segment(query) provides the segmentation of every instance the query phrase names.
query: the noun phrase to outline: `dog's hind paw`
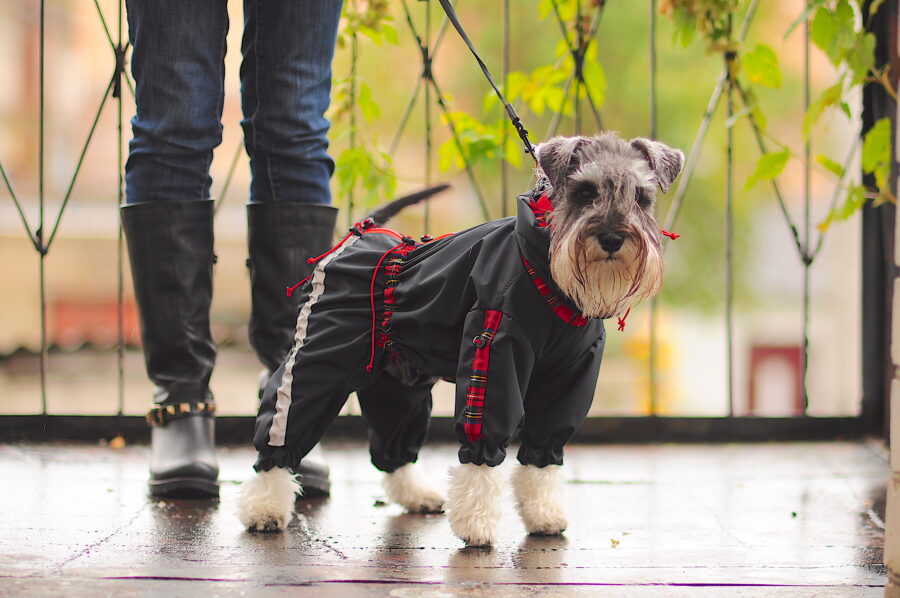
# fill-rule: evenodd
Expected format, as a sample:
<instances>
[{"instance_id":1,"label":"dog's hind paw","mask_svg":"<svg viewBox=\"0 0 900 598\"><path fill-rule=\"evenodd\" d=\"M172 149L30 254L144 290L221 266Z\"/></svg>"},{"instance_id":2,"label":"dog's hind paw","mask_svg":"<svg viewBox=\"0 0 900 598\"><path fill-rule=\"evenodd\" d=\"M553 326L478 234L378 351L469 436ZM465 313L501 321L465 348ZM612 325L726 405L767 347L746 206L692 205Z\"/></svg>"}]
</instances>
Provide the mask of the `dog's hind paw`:
<instances>
[{"instance_id":1,"label":"dog's hind paw","mask_svg":"<svg viewBox=\"0 0 900 598\"><path fill-rule=\"evenodd\" d=\"M568 527L568 521L563 509L557 501L560 488L559 466L550 466L539 468L529 465L516 468L512 480L517 509L528 533L532 535L548 536L559 535Z\"/></svg>"},{"instance_id":2,"label":"dog's hind paw","mask_svg":"<svg viewBox=\"0 0 900 598\"><path fill-rule=\"evenodd\" d=\"M237 515L244 527L250 531L275 532L285 529L293 517L295 495L300 488L292 473L285 469L276 468L269 471L259 473L250 480L242 484L238 504Z\"/></svg>"},{"instance_id":3,"label":"dog's hind paw","mask_svg":"<svg viewBox=\"0 0 900 598\"><path fill-rule=\"evenodd\" d=\"M445 500L443 494L421 483L412 464L407 464L388 474L384 478L383 485L389 500L404 507L409 513L442 513Z\"/></svg>"},{"instance_id":4,"label":"dog's hind paw","mask_svg":"<svg viewBox=\"0 0 900 598\"><path fill-rule=\"evenodd\" d=\"M568 521L566 516L561 507L555 504L545 504L539 513L532 512L527 515L522 511L522 517L527 531L530 535L543 536L553 536L562 534L568 526Z\"/></svg>"}]
</instances>

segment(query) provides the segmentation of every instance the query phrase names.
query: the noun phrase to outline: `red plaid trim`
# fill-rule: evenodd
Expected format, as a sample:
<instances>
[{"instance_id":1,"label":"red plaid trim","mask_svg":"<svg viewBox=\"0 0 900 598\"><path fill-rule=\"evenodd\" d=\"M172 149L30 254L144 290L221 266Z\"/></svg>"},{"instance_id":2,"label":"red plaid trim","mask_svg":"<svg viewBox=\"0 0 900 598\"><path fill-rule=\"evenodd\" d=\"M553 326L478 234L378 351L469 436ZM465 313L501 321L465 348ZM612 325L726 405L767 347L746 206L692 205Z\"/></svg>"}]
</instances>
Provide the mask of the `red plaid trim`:
<instances>
[{"instance_id":1,"label":"red plaid trim","mask_svg":"<svg viewBox=\"0 0 900 598\"><path fill-rule=\"evenodd\" d=\"M535 215L536 224L540 227L544 227L548 226L547 216L552 212L553 207L551 202L545 194L543 194L538 198L536 199L532 197L529 202L529 206Z\"/></svg>"},{"instance_id":2,"label":"red plaid trim","mask_svg":"<svg viewBox=\"0 0 900 598\"><path fill-rule=\"evenodd\" d=\"M524 265L533 283L536 288L544 298L546 302L557 316L565 322L576 327L581 327L586 325L588 320L582 315L563 303L558 297L552 294L550 289L546 283L538 276L534 267L529 264L525 258L521 256Z\"/></svg>"},{"instance_id":3,"label":"red plaid trim","mask_svg":"<svg viewBox=\"0 0 900 598\"><path fill-rule=\"evenodd\" d=\"M467 393L466 405L463 412L464 430L468 439L472 441L481 438L483 413L490 360L490 345L502 318L502 312L497 310L486 310L482 333L472 341L476 346Z\"/></svg>"},{"instance_id":4,"label":"red plaid trim","mask_svg":"<svg viewBox=\"0 0 900 598\"><path fill-rule=\"evenodd\" d=\"M379 328L379 333L376 338L376 344L381 348L390 352L389 358L394 357L390 326L392 315L395 309L395 288L399 281L399 276L407 255L415 246L405 245L392 251L391 258L383 269L387 276L383 293L383 316Z\"/></svg>"}]
</instances>

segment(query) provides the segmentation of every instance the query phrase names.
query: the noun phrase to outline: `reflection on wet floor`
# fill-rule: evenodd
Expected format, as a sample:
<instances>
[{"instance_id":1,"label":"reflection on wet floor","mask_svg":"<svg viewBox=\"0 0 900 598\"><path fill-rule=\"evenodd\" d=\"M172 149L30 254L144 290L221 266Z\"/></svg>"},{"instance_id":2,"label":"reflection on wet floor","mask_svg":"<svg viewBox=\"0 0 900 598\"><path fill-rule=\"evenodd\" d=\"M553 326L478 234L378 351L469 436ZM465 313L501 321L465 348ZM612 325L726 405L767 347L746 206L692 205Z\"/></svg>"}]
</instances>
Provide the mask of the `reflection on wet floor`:
<instances>
[{"instance_id":1,"label":"reflection on wet floor","mask_svg":"<svg viewBox=\"0 0 900 598\"><path fill-rule=\"evenodd\" d=\"M0 485L0 595L75 596L120 593L156 594L271 595L292 594L342 596L568 596L586 594L604 596L881 596L885 575L882 560L884 487L889 475L885 454L879 445L858 443L693 446L573 446L567 454L565 500L571 527L562 537L527 537L507 494L499 542L493 549L465 548L451 533L443 515L412 515L384 502L379 473L370 466L365 446L331 445L325 447L334 478L333 496L327 499L298 499L297 517L283 534L245 533L233 513L239 482L251 476L252 452L246 449L221 449L223 487L220 500L151 500L145 493L147 447L129 447L121 451L81 445L0 445L0 476L11 483ZM456 455L453 446L428 447L420 460L427 475L439 486Z\"/></svg>"}]
</instances>

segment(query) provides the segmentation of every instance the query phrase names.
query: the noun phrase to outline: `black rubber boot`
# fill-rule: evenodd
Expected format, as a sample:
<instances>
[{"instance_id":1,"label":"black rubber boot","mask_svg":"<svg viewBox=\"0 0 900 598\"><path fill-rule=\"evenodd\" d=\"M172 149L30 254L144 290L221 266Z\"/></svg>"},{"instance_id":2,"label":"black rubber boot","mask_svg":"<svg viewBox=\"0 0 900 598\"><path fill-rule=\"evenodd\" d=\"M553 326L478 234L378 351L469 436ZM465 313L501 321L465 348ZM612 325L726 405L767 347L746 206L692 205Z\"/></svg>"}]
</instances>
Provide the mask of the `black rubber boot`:
<instances>
[{"instance_id":1,"label":"black rubber boot","mask_svg":"<svg viewBox=\"0 0 900 598\"><path fill-rule=\"evenodd\" d=\"M128 248L136 299L140 316L142 343L148 376L155 385L154 401L157 405L148 415L148 421L153 425L149 485L152 494L170 496L218 496L218 471L214 443L214 405L208 386L216 355L216 348L210 332L209 313L212 294L213 236L213 201L184 201L129 204L121 208L121 217Z\"/></svg>"},{"instance_id":2,"label":"black rubber boot","mask_svg":"<svg viewBox=\"0 0 900 598\"><path fill-rule=\"evenodd\" d=\"M298 312L298 298L286 296L286 288L294 285L312 272L314 266L307 263L308 258L317 256L332 247L337 211L335 207L299 202L268 202L247 204L249 258L247 264L250 270L251 288L251 316L249 326L250 342L266 369L261 379L261 389L265 386L269 373L276 370L292 346ZM326 497L330 491L329 470L314 454L304 459L295 472L303 488L303 497Z\"/></svg>"}]
</instances>

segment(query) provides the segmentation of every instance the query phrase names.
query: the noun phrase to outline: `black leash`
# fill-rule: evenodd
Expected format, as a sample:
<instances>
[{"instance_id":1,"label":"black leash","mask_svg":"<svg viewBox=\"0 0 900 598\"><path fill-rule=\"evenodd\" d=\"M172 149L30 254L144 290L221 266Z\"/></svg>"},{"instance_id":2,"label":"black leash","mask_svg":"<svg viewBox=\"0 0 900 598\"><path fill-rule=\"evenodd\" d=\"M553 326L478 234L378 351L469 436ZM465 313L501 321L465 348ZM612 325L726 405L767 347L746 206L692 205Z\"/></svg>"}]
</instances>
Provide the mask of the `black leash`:
<instances>
[{"instance_id":1,"label":"black leash","mask_svg":"<svg viewBox=\"0 0 900 598\"><path fill-rule=\"evenodd\" d=\"M510 119L525 147L525 152L531 155L536 161L535 150L528 137L528 132L511 104L505 98L492 77L487 67L478 54L474 46L470 40L462 26L454 9L449 0L439 0L440 3L448 18L460 35L463 40L469 48L494 91L502 103Z\"/></svg>"}]
</instances>

